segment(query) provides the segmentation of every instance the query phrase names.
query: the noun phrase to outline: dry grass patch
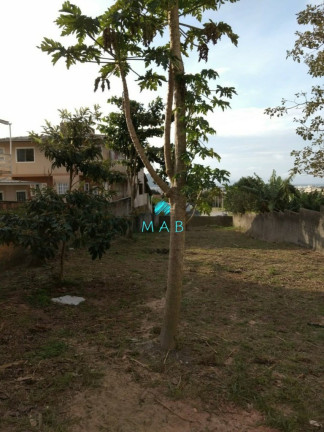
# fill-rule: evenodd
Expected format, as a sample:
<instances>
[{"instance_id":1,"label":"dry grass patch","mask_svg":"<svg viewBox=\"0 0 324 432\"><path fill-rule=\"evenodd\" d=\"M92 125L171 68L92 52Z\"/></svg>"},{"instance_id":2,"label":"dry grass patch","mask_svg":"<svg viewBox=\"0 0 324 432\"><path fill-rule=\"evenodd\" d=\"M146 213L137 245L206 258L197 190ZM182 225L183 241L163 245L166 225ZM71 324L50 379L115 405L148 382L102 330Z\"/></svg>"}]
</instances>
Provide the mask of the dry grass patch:
<instances>
[{"instance_id":1,"label":"dry grass patch","mask_svg":"<svg viewBox=\"0 0 324 432\"><path fill-rule=\"evenodd\" d=\"M2 273L0 285L0 430L22 432L36 430L59 432L75 430L85 424L88 431L147 430L156 432L158 425L143 424L138 409L149 417L156 412L169 422L161 421L159 430L172 431L172 426L181 423L181 430L196 427L197 431L252 431L271 430L257 425L263 422L282 431L315 431L309 420L324 424L324 381L323 350L324 284L323 255L293 246L270 244L254 240L235 230L209 228L188 231L182 309L182 318L177 351L161 354L158 343L166 281L168 237L166 233L138 234L133 242L119 238L101 261L91 261L85 251L70 251L66 267L66 280L59 284L53 276L57 270L55 263L36 268L18 267ZM100 405L106 397L107 409L114 410L112 401L107 403L107 381L117 376L114 384L118 390L118 400L124 400L130 411L122 424L113 420L118 410L103 422L96 419L89 423L90 414L79 415L84 400L84 414L88 402L92 414L96 412L94 400ZM57 305L51 302L51 297L66 294L84 296L87 300L77 307ZM227 411L222 428L206 421L202 426L186 420L188 409L195 419L221 417ZM226 423L235 419L236 423L226 429ZM247 411L256 421L249 423ZM127 399L128 393L134 396L132 402Z\"/></svg>"}]
</instances>

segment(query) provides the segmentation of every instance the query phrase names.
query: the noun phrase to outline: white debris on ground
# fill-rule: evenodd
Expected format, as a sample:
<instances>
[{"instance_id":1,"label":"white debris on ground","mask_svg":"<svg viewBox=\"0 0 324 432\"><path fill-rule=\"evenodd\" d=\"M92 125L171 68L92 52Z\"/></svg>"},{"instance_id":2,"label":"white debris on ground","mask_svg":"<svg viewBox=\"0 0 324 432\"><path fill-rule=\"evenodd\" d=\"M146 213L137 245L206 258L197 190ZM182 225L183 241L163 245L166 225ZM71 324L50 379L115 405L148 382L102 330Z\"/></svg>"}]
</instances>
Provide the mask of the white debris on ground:
<instances>
[{"instance_id":1,"label":"white debris on ground","mask_svg":"<svg viewBox=\"0 0 324 432\"><path fill-rule=\"evenodd\" d=\"M64 296L50 299L54 302L62 304L71 305L77 305L86 300L82 297L80 297L74 296L66 295Z\"/></svg>"}]
</instances>

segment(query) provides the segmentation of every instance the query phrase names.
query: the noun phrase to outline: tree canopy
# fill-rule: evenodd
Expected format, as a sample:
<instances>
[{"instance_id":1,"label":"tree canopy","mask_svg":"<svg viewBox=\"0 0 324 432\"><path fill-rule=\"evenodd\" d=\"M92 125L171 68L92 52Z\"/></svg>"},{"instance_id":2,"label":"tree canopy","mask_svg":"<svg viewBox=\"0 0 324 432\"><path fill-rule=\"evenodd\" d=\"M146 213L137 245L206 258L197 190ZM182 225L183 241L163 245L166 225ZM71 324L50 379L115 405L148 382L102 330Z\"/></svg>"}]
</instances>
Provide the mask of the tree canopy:
<instances>
[{"instance_id":1,"label":"tree canopy","mask_svg":"<svg viewBox=\"0 0 324 432\"><path fill-rule=\"evenodd\" d=\"M272 117L287 114L289 110L298 110L301 115L294 118L294 121L299 124L296 129L296 133L310 143L301 150L295 150L291 153L295 158L293 172L310 174L316 177L324 178L324 121L322 113L324 106L324 89L322 84L313 85L310 94L303 92L296 93L294 101L283 99L280 106L273 108L267 108L264 112ZM297 21L299 25L306 25L311 27L303 32L296 31L297 38L293 49L287 52L287 57L293 57L291 58L299 64L302 60L308 67L308 72L311 77L316 78L322 78L324 74L324 55L323 51L324 35L324 3L317 5L307 5L306 9L297 14Z\"/></svg>"},{"instance_id":2,"label":"tree canopy","mask_svg":"<svg viewBox=\"0 0 324 432\"><path fill-rule=\"evenodd\" d=\"M274 170L268 182L265 182L262 178L257 175L247 177L243 177L232 186L227 187L224 203L225 209L235 213L255 212L259 213L275 211L282 211L287 209L296 210L296 198L298 195L298 191L291 183L292 176L283 180Z\"/></svg>"},{"instance_id":3,"label":"tree canopy","mask_svg":"<svg viewBox=\"0 0 324 432\"><path fill-rule=\"evenodd\" d=\"M83 246L87 246L92 259L101 258L110 246L111 239L117 234L123 234L126 230L127 224L125 220L113 216L110 211L110 203L105 195L95 195L76 190L60 196L51 187L42 191L38 191L33 199L26 202L21 212L5 212L0 215L0 244L11 244L30 250L32 254L42 259L52 259L60 252L60 278L62 280L65 246L68 242L71 247L77 248Z\"/></svg>"},{"instance_id":4,"label":"tree canopy","mask_svg":"<svg viewBox=\"0 0 324 432\"><path fill-rule=\"evenodd\" d=\"M44 154L52 163L52 169L57 168L64 167L69 174L70 178L69 185L69 191L74 186L74 182L77 176L81 174L86 178L96 182L113 182L121 180L121 174L110 170L109 161L102 161L102 149L104 145L103 137L99 136L94 132L101 115L99 111L99 107L96 105L93 111L88 108L81 108L76 110L73 114L65 110L59 110L61 121L59 125L52 125L47 119L43 128L43 133L40 135L33 132L30 133L31 138L36 142Z\"/></svg>"}]
</instances>

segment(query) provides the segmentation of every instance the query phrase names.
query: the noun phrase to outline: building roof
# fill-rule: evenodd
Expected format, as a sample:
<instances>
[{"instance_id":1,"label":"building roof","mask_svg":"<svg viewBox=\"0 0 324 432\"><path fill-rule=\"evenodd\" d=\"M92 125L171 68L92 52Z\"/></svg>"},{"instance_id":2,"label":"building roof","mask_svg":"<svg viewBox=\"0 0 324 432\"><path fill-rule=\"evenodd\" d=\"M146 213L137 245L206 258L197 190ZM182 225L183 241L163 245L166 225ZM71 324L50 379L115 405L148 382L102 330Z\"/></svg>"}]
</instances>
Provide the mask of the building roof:
<instances>
[{"instance_id":1,"label":"building roof","mask_svg":"<svg viewBox=\"0 0 324 432\"><path fill-rule=\"evenodd\" d=\"M26 141L30 142L33 140L28 136L22 136L20 137L13 137L11 138L12 142L17 142ZM2 138L1 137L0 142L9 142L10 140L10 138L8 137L6 138Z\"/></svg>"},{"instance_id":2,"label":"building roof","mask_svg":"<svg viewBox=\"0 0 324 432\"><path fill-rule=\"evenodd\" d=\"M3 185L7 186L10 185L35 185L39 183L31 181L14 180L8 177L3 177L5 178L0 178L0 186Z\"/></svg>"},{"instance_id":3,"label":"building roof","mask_svg":"<svg viewBox=\"0 0 324 432\"><path fill-rule=\"evenodd\" d=\"M33 141L31 137L29 136L20 136L16 137L13 137L11 138L12 142L31 142ZM108 138L105 135L101 134L95 134L95 138L102 139ZM10 140L10 138L8 137L4 138L0 138L0 143L3 142L9 142Z\"/></svg>"}]
</instances>

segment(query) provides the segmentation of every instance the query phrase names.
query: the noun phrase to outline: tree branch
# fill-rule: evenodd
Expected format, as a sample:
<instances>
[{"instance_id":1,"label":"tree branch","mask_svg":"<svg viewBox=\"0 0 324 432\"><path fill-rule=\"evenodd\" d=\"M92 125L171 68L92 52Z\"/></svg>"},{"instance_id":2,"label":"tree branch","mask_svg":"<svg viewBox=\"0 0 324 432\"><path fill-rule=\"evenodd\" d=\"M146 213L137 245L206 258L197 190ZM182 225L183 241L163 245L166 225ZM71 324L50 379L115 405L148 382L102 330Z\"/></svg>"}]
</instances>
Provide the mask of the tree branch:
<instances>
[{"instance_id":1,"label":"tree branch","mask_svg":"<svg viewBox=\"0 0 324 432\"><path fill-rule=\"evenodd\" d=\"M186 226L187 226L189 222L190 222L193 217L197 207L197 203L199 199L202 192L202 191L201 189L196 199L196 203L194 207L193 208L192 213L188 219L186 221Z\"/></svg>"},{"instance_id":2,"label":"tree branch","mask_svg":"<svg viewBox=\"0 0 324 432\"><path fill-rule=\"evenodd\" d=\"M123 87L123 102L126 121L128 130L132 141L143 163L157 185L161 188L164 193L168 193L170 189L168 185L161 178L156 172L152 166L148 158L145 153L145 151L140 143L137 135L131 118L130 103L128 88L126 78L123 68L119 63L119 69Z\"/></svg>"},{"instance_id":3,"label":"tree branch","mask_svg":"<svg viewBox=\"0 0 324 432\"><path fill-rule=\"evenodd\" d=\"M179 25L182 26L192 29L197 30L203 30L203 29L198 27L183 23L180 22Z\"/></svg>"}]
</instances>

